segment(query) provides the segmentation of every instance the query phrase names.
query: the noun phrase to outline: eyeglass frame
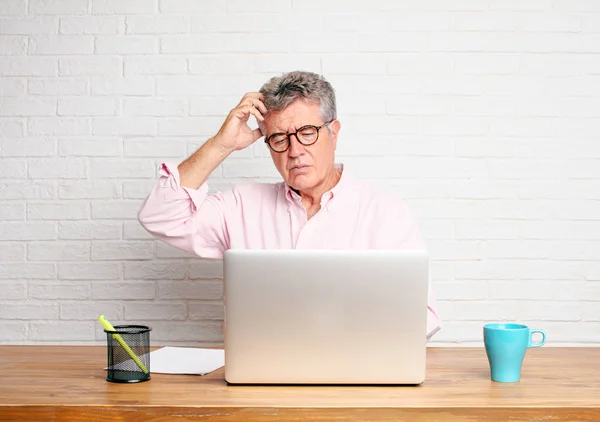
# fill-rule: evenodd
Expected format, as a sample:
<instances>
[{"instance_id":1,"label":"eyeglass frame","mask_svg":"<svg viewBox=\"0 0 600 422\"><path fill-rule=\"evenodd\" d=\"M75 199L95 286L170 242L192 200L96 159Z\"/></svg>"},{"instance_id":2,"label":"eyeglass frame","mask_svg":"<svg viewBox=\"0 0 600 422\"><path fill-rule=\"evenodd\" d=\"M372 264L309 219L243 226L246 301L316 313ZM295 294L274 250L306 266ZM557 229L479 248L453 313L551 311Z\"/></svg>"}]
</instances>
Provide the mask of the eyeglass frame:
<instances>
[{"instance_id":1,"label":"eyeglass frame","mask_svg":"<svg viewBox=\"0 0 600 422\"><path fill-rule=\"evenodd\" d=\"M304 125L296 130L295 132L286 133L282 132L273 133L264 141L273 152L280 153L284 153L290 148L291 144L291 135L295 136L297 140L301 145L306 146L310 146L314 144L318 141L319 137L320 129L328 125L333 122L335 118L327 122L326 122L319 126L313 125ZM316 139L312 142L307 144L301 141L297 134L302 130L307 128L311 127L316 129L317 133ZM269 141L276 135L285 135L287 139L287 146L284 150L280 151L275 150L271 145Z\"/></svg>"}]
</instances>

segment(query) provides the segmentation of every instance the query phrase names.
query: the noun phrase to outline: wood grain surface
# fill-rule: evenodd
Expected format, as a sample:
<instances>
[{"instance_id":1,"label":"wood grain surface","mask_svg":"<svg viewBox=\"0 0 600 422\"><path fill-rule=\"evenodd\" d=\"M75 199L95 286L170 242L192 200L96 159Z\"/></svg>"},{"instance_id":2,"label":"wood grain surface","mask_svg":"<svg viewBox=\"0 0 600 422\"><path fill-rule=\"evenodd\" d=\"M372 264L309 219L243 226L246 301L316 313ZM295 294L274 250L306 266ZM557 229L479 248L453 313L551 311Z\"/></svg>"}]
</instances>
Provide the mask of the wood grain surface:
<instances>
[{"instance_id":1,"label":"wood grain surface","mask_svg":"<svg viewBox=\"0 0 600 422\"><path fill-rule=\"evenodd\" d=\"M137 384L116 384L105 381L106 348L98 346L0 346L0 421L24 420L141 421L158 421L184 418L196 420L227 421L249 420L268 421L293 420L339 421L400 420L428 421L529 420L560 421L600 421L600 348L560 348L544 347L527 351L520 383L504 384L491 382L485 351L479 348L428 348L426 382L420 386L231 386L224 381L222 368L205 376L153 374L150 381Z\"/></svg>"}]
</instances>

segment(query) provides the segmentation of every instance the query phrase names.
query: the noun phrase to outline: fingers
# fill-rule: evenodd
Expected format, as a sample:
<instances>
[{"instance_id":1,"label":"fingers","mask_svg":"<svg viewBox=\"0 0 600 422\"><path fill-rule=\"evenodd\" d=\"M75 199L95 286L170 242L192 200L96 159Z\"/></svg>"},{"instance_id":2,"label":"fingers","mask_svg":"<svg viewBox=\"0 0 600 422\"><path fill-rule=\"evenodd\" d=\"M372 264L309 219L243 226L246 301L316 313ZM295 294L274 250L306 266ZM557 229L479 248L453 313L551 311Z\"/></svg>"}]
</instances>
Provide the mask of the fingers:
<instances>
[{"instance_id":1,"label":"fingers","mask_svg":"<svg viewBox=\"0 0 600 422\"><path fill-rule=\"evenodd\" d=\"M264 103L264 95L259 92L252 92L246 94L242 99L238 105L250 105L258 109L261 113L265 114L267 113L267 109Z\"/></svg>"},{"instance_id":2,"label":"fingers","mask_svg":"<svg viewBox=\"0 0 600 422\"><path fill-rule=\"evenodd\" d=\"M254 106L248 105L250 106L244 106L242 109L248 112L253 115L259 121L264 121L264 118L260 111Z\"/></svg>"},{"instance_id":3,"label":"fingers","mask_svg":"<svg viewBox=\"0 0 600 422\"><path fill-rule=\"evenodd\" d=\"M253 107L259 111L260 113L265 114L267 113L267 109L263 102L257 99L253 98L248 98L243 101L240 105L243 106L248 106Z\"/></svg>"},{"instance_id":4,"label":"fingers","mask_svg":"<svg viewBox=\"0 0 600 422\"><path fill-rule=\"evenodd\" d=\"M257 99L261 101L264 101L264 96L262 93L258 92L250 92L246 94L243 96L242 101L247 98L253 98Z\"/></svg>"},{"instance_id":5,"label":"fingers","mask_svg":"<svg viewBox=\"0 0 600 422\"><path fill-rule=\"evenodd\" d=\"M254 103L253 101L252 105L259 110L262 114L266 114L267 113L267 109L263 102L259 100L254 100Z\"/></svg>"},{"instance_id":6,"label":"fingers","mask_svg":"<svg viewBox=\"0 0 600 422\"><path fill-rule=\"evenodd\" d=\"M253 115L259 122L263 122L264 118L260 112L255 107L248 105L239 106L232 110L230 116L235 116L236 118L245 122L249 119L249 115Z\"/></svg>"}]
</instances>

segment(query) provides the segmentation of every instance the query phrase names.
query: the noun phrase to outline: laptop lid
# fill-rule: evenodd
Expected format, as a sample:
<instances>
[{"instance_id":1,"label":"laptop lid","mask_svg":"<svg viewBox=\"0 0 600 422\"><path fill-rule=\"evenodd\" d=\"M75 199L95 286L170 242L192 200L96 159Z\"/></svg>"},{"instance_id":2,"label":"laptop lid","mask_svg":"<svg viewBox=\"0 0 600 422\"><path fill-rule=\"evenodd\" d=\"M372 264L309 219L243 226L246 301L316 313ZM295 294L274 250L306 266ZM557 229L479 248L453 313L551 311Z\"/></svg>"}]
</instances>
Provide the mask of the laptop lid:
<instances>
[{"instance_id":1,"label":"laptop lid","mask_svg":"<svg viewBox=\"0 0 600 422\"><path fill-rule=\"evenodd\" d=\"M423 251L364 250L227 250L224 257L225 347L225 378L230 383L293 384L420 384L425 378L428 271L428 254Z\"/></svg>"}]
</instances>

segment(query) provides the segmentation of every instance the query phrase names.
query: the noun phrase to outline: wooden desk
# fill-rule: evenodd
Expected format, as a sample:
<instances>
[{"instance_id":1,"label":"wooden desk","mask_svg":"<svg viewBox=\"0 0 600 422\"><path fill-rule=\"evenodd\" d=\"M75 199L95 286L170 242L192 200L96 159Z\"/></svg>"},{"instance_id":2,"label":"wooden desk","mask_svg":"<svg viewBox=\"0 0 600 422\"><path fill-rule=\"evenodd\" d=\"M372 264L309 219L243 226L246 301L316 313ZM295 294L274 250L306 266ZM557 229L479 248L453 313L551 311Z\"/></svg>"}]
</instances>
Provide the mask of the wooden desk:
<instances>
[{"instance_id":1,"label":"wooden desk","mask_svg":"<svg viewBox=\"0 0 600 422\"><path fill-rule=\"evenodd\" d=\"M189 418L199 420L222 421L256 420L265 421L298 420L360 420L465 421L488 420L600 421L600 348L557 348L545 347L529 350L524 363L521 382L513 385L490 382L487 360L483 349L437 348L428 349L428 375L425 384L416 387L362 386L228 386L223 379L223 368L203 377L196 376L153 374L150 381L138 384L113 384L105 381L106 347L20 346L0 346L0 421L25 420L153 421Z\"/></svg>"}]
</instances>

